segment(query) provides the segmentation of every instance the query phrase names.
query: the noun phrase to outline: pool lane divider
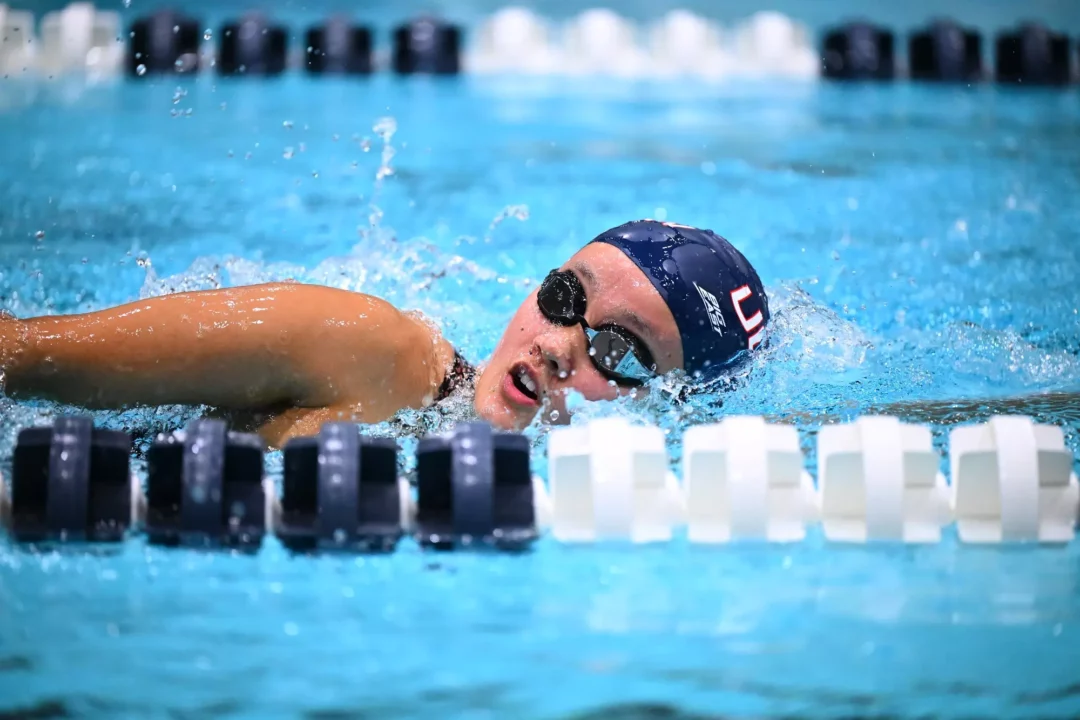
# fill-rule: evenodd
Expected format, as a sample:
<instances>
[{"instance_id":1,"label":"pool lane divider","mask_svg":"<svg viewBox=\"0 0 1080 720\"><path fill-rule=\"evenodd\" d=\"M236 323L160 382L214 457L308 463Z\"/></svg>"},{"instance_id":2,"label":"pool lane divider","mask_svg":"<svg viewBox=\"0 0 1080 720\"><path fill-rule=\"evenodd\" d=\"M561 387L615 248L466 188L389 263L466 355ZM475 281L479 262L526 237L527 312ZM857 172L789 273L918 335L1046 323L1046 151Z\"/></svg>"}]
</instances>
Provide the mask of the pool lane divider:
<instances>
[{"instance_id":1,"label":"pool lane divider","mask_svg":"<svg viewBox=\"0 0 1080 720\"><path fill-rule=\"evenodd\" d=\"M877 415L821 428L817 438L817 487L806 470L796 428L751 416L735 416L684 431L682 456L683 485L670 469L663 430L614 417L552 430L549 441L549 485L532 472L529 440L521 434L498 432L485 423L466 423L417 443L415 488L398 473L398 445L394 439L365 437L355 423L326 423L315 437L293 438L284 448L283 496L264 472L264 445L257 435L230 431L223 420L200 418L181 430L157 436L147 453L146 490L130 470L131 439L126 433L96 428L88 416L63 416L48 426L22 429L14 451L10 489L0 483L0 521L17 544L116 543L139 531L154 545L255 550L271 534L293 552L390 552L405 535L428 549L521 551L546 533L562 544L619 543L641 545L670 542L681 531L692 544L791 543L803 541L810 526L819 525L828 544L936 544L947 526L954 525L961 544L1063 544L1073 541L1080 504L1080 488L1062 429L1024 416L995 416L987 422L953 428L949 434L951 486L944 479L928 427Z\"/></svg>"},{"instance_id":2,"label":"pool lane divider","mask_svg":"<svg viewBox=\"0 0 1080 720\"><path fill-rule=\"evenodd\" d=\"M43 16L37 38L33 14L0 6L0 33L9 40L0 51L0 72L11 76L33 71L50 77L72 71L101 77L125 71L131 78L193 74L208 68L223 76L274 76L300 67L312 75L369 75L382 65L397 75L450 75L496 69L552 75L591 73L643 77L668 62L683 73L723 77L721 67L737 49L720 42L721 31L711 21L684 10L674 10L651 25L638 41L632 22L610 10L587 10L559 27L521 8L502 8L478 27L476 47L466 53L465 30L459 25L431 15L419 15L391 29L386 62L377 62L373 29L345 15L334 15L305 29L295 43L289 29L256 10L227 21L216 33L203 27L197 19L167 8L136 18L124 32L121 13L97 9L91 2L75 2ZM756 29L743 39L756 49L750 54L760 62L771 53L786 52L791 63L771 58L773 70L793 64L805 68L795 75L843 81L892 81L898 79L969 84L993 79L1007 84L1057 86L1075 82L1072 39L1041 24L1027 21L987 39L993 58L990 68L984 66L983 39L976 29L945 17L908 33L904 57L898 51L898 33L867 20L840 22L824 29L817 48L798 40L804 32L784 16L758 13L752 20ZM561 51L572 52L561 64L553 59Z\"/></svg>"}]
</instances>

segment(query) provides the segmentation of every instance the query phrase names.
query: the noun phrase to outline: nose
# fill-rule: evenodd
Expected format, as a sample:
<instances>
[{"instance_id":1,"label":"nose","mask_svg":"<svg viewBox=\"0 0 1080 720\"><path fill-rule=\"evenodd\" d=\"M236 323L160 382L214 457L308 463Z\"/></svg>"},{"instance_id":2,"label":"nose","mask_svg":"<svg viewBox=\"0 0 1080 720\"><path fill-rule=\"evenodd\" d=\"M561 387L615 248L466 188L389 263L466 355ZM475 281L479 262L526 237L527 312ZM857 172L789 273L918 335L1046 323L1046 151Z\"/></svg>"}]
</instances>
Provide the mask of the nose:
<instances>
[{"instance_id":1,"label":"nose","mask_svg":"<svg viewBox=\"0 0 1080 720\"><path fill-rule=\"evenodd\" d=\"M576 345L582 336L579 328L575 327L555 327L551 328L536 339L537 346L554 385L571 377L575 368L575 360L578 349Z\"/></svg>"}]
</instances>

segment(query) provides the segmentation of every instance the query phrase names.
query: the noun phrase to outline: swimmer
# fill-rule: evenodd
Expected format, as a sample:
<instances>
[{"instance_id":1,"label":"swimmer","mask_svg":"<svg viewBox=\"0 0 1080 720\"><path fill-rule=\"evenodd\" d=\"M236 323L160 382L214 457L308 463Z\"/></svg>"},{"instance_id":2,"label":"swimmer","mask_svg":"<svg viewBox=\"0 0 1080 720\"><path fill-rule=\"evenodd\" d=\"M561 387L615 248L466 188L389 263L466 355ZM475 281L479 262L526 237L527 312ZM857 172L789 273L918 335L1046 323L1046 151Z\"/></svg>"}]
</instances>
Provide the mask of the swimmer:
<instances>
[{"instance_id":1,"label":"swimmer","mask_svg":"<svg viewBox=\"0 0 1080 720\"><path fill-rule=\"evenodd\" d=\"M0 317L0 368L3 391L13 398L41 398L97 410L174 404L208 406L227 414L252 413L255 428L271 446L280 447L289 437L315 434L323 422L345 419L366 423L382 422L402 409L426 407L459 393L471 393L475 414L502 429L524 429L543 407L548 417L567 418L566 395L573 389L589 400L613 399L633 391L657 375L678 371L697 384L712 381L761 345L770 318L767 295L754 268L734 246L711 231L649 220L631 222L602 233L547 276L516 312L490 359L477 371L432 325L416 313L402 311L376 297L327 287L285 282L161 296L91 313L23 319Z\"/></svg>"}]
</instances>

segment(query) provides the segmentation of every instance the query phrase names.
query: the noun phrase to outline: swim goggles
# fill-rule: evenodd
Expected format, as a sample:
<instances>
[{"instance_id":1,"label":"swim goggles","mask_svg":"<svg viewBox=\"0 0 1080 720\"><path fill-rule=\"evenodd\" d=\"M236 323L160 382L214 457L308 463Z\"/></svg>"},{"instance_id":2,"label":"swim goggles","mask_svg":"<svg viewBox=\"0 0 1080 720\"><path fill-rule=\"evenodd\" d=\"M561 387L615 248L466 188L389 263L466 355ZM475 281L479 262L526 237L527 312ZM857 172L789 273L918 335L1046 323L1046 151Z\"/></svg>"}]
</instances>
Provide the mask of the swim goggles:
<instances>
[{"instance_id":1,"label":"swim goggles","mask_svg":"<svg viewBox=\"0 0 1080 720\"><path fill-rule=\"evenodd\" d=\"M656 376L655 363L647 347L634 333L617 324L607 323L595 328L590 327L584 318L587 301L585 291L576 275L571 271L552 270L538 289L537 300L540 310L549 321L561 326L581 325L586 335L589 357L593 364L602 375L622 385L637 386Z\"/></svg>"}]
</instances>

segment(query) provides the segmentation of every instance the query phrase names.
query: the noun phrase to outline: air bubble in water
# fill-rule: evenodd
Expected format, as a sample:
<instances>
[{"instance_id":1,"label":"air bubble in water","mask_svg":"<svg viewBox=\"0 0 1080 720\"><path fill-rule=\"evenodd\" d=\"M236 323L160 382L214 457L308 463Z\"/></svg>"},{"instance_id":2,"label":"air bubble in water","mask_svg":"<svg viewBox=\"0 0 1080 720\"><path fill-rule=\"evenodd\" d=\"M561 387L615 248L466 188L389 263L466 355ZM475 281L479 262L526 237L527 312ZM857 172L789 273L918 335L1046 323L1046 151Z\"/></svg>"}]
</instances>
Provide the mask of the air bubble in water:
<instances>
[{"instance_id":1,"label":"air bubble in water","mask_svg":"<svg viewBox=\"0 0 1080 720\"><path fill-rule=\"evenodd\" d=\"M45 232L44 230L40 230L35 233L35 239L40 240L44 239L45 237Z\"/></svg>"},{"instance_id":2,"label":"air bubble in water","mask_svg":"<svg viewBox=\"0 0 1080 720\"><path fill-rule=\"evenodd\" d=\"M205 41L209 41L211 40L213 36L211 28L207 28L204 32L203 36Z\"/></svg>"},{"instance_id":3,"label":"air bubble in water","mask_svg":"<svg viewBox=\"0 0 1080 720\"><path fill-rule=\"evenodd\" d=\"M285 120L287 121L283 121L283 128L287 129L291 129L294 127L294 123L289 120Z\"/></svg>"},{"instance_id":4,"label":"air bubble in water","mask_svg":"<svg viewBox=\"0 0 1080 720\"><path fill-rule=\"evenodd\" d=\"M136 68L136 73L140 76L145 75L147 69L144 64L139 64Z\"/></svg>"},{"instance_id":5,"label":"air bubble in water","mask_svg":"<svg viewBox=\"0 0 1080 720\"><path fill-rule=\"evenodd\" d=\"M334 541L338 544L343 544L347 538L347 534L345 530L341 529L336 529L333 535Z\"/></svg>"},{"instance_id":6,"label":"air bubble in water","mask_svg":"<svg viewBox=\"0 0 1080 720\"><path fill-rule=\"evenodd\" d=\"M552 410L549 415L549 416L552 421L556 421L558 420L560 416L560 412L557 410Z\"/></svg>"},{"instance_id":7,"label":"air bubble in water","mask_svg":"<svg viewBox=\"0 0 1080 720\"><path fill-rule=\"evenodd\" d=\"M288 160L294 157L294 147L286 147L283 153L283 158Z\"/></svg>"}]
</instances>

